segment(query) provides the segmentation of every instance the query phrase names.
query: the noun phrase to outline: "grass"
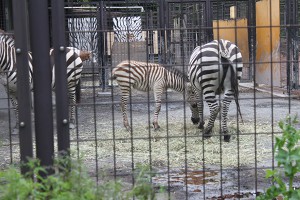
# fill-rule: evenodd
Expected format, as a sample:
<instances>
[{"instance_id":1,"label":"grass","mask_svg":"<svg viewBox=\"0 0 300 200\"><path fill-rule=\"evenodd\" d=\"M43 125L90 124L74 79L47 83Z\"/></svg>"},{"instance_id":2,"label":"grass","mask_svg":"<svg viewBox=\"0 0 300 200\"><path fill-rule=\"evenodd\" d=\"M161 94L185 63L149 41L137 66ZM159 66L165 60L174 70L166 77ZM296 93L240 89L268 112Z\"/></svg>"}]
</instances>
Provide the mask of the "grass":
<instances>
[{"instance_id":1,"label":"grass","mask_svg":"<svg viewBox=\"0 0 300 200\"><path fill-rule=\"evenodd\" d=\"M135 163L151 164L155 167L166 167L168 166L176 168L188 165L191 167L200 167L203 163L203 158L206 165L220 165L222 161L222 167L233 167L254 165L256 161L257 163L272 159L272 141L271 126L267 124L261 124L256 126L256 132L252 123L239 124L239 130L240 134L237 136L236 126L236 122L229 122L229 129L233 139L228 143L224 142L219 135L219 126L216 124L213 131L213 137L203 140L201 136L201 131L191 124L187 123L186 125L173 121L168 123L168 130L166 127L166 123L160 122L161 128L159 131L154 131L143 123L134 124L132 134L126 131L123 127L117 128L113 132L111 128L106 128L99 129L96 147L94 135L87 132L81 139L91 139L91 141L87 141L80 143L80 151L89 156L93 159L97 151L100 163L111 161L115 158L117 161L117 168L125 165L129 165L133 159Z\"/></svg>"}]
</instances>

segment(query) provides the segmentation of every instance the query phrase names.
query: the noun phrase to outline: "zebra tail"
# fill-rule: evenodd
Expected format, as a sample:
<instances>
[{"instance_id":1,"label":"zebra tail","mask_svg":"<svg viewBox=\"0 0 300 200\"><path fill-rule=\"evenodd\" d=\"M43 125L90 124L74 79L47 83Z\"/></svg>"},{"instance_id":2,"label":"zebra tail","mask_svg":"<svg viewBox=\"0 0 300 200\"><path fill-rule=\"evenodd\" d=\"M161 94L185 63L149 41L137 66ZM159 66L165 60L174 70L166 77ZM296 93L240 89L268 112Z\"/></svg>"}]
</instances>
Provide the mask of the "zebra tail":
<instances>
[{"instance_id":1,"label":"zebra tail","mask_svg":"<svg viewBox=\"0 0 300 200\"><path fill-rule=\"evenodd\" d=\"M80 78L77 84L76 83L75 91L76 103L80 103L81 101L81 80Z\"/></svg>"},{"instance_id":2,"label":"zebra tail","mask_svg":"<svg viewBox=\"0 0 300 200\"><path fill-rule=\"evenodd\" d=\"M110 80L115 80L117 78L115 74L113 72L110 78L112 79Z\"/></svg>"},{"instance_id":3,"label":"zebra tail","mask_svg":"<svg viewBox=\"0 0 300 200\"><path fill-rule=\"evenodd\" d=\"M232 88L234 92L234 96L237 107L238 112L241 118L242 123L244 123L243 120L241 112L239 103L238 98L239 94L238 85L238 80L232 64L230 64L231 68L230 66L231 70L231 82Z\"/></svg>"}]
</instances>

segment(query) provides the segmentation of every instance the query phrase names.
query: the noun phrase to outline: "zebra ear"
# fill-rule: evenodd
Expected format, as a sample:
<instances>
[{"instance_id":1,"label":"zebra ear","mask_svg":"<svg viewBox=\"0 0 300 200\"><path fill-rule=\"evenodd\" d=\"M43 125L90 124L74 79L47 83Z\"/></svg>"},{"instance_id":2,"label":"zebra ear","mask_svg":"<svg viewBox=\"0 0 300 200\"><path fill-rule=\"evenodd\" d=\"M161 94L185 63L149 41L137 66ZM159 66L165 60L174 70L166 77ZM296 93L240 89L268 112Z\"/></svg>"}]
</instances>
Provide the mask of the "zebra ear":
<instances>
[{"instance_id":1,"label":"zebra ear","mask_svg":"<svg viewBox=\"0 0 300 200\"><path fill-rule=\"evenodd\" d=\"M191 89L191 84L192 83L188 82L186 84L186 89L189 90Z\"/></svg>"},{"instance_id":2,"label":"zebra ear","mask_svg":"<svg viewBox=\"0 0 300 200\"><path fill-rule=\"evenodd\" d=\"M186 95L190 96L189 95L191 94L192 90L192 86L190 82L186 82L186 89L185 87Z\"/></svg>"}]
</instances>

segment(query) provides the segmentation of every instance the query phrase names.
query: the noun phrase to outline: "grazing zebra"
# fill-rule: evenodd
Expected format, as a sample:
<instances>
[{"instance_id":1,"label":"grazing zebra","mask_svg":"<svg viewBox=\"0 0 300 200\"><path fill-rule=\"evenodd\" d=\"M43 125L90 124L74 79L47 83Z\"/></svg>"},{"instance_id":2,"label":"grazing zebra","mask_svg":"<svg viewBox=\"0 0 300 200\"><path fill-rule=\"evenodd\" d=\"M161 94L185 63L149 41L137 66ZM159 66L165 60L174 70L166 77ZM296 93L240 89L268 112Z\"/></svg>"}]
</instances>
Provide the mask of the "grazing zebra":
<instances>
[{"instance_id":1,"label":"grazing zebra","mask_svg":"<svg viewBox=\"0 0 300 200\"><path fill-rule=\"evenodd\" d=\"M16 59L14 41L12 38L4 34L0 34L0 72L7 75L0 78L1 84L5 86L6 91L9 95L13 106L15 111L16 119L16 129L18 126L18 114L17 91L17 78ZM80 79L83 66L81 57L77 54L83 53L82 57L87 60L86 52L77 49L72 47L67 47L66 50L67 76L69 100L71 106L70 113L70 128L75 128L75 103L76 105L75 94L76 87ZM33 74L32 57L31 52L28 52L29 62L29 81L31 92L33 89ZM53 49L50 49L50 57L52 69L52 84L53 90L55 87L55 80L54 73L55 75L54 58L54 53Z\"/></svg>"},{"instance_id":2,"label":"grazing zebra","mask_svg":"<svg viewBox=\"0 0 300 200\"><path fill-rule=\"evenodd\" d=\"M214 122L220 109L216 95L219 95L223 93L223 98L221 104L221 129L225 141L230 141L230 136L227 127L227 115L230 103L234 99L236 103L239 114L241 115L238 99L239 92L238 91L238 84L241 78L243 65L241 52L237 46L228 40L219 39L221 40L215 40L202 46L199 46L194 49L190 57L188 75L192 86L194 87L198 97L197 106L191 107L194 109L194 113L199 112L200 117L193 115L193 122L199 122L200 120L199 128L203 129L204 124L203 117L203 97L208 104L210 112L210 116L208 124L204 132L204 137L210 137Z\"/></svg>"},{"instance_id":3,"label":"grazing zebra","mask_svg":"<svg viewBox=\"0 0 300 200\"><path fill-rule=\"evenodd\" d=\"M176 91L180 92L184 92L187 88L191 88L191 84L187 81L187 77L177 70L173 69L169 70L158 64L141 62L133 61L123 61L114 68L112 72L112 78L116 80L120 88L121 92L121 110L123 114L123 122L126 129L130 132L130 127L126 111L127 111L127 101L130 94L131 87L132 88L142 91L153 91L155 100L155 110L154 114L153 125L155 130L159 129L158 121L158 117L161 107L161 98L164 91L168 88L174 89ZM190 95L191 101L194 101L193 96Z\"/></svg>"}]
</instances>

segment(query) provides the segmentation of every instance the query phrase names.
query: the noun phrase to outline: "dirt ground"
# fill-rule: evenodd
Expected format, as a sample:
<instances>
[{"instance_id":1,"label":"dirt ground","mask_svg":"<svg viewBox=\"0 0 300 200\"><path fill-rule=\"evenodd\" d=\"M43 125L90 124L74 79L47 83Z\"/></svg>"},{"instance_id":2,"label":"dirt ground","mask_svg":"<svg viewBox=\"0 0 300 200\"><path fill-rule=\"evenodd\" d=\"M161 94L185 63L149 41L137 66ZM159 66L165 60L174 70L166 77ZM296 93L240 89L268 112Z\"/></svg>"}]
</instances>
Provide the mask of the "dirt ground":
<instances>
[{"instance_id":1,"label":"dirt ground","mask_svg":"<svg viewBox=\"0 0 300 200\"><path fill-rule=\"evenodd\" d=\"M99 87L82 88L82 99L77 108L77 117L78 125L76 129L71 131L71 147L74 157L81 157L91 175L96 177L100 182L117 177L124 181L130 187L132 179L132 171L139 164L150 165L154 175L152 182L156 187L165 186L165 191L157 194L159 199L254 199L258 192L262 192L272 182L265 179L265 169L277 166L272 157L272 148L274 144L274 137L281 133L277 123L289 114L297 114L300 109L300 104L299 100L251 89L247 87L240 87L240 104L243 120L237 121L236 105L232 102L229 113L229 129L233 139L227 144L220 138L218 120L216 123L212 139L203 140L199 129L190 122L190 110L183 101L183 95L169 90L164 98L161 112L159 118L160 130L155 131L151 128L153 108L153 94L133 91L132 96L132 105L128 106L129 114L132 124L132 133L124 130L119 103L120 97L118 88L109 89L105 92L101 92ZM0 167L6 167L10 162L17 163L19 158L18 135L10 136L11 126L15 124L14 112L9 113L7 107L7 97L0 87ZM208 109L205 104L205 119L208 119ZM299 178L295 181L300 184Z\"/></svg>"}]
</instances>

